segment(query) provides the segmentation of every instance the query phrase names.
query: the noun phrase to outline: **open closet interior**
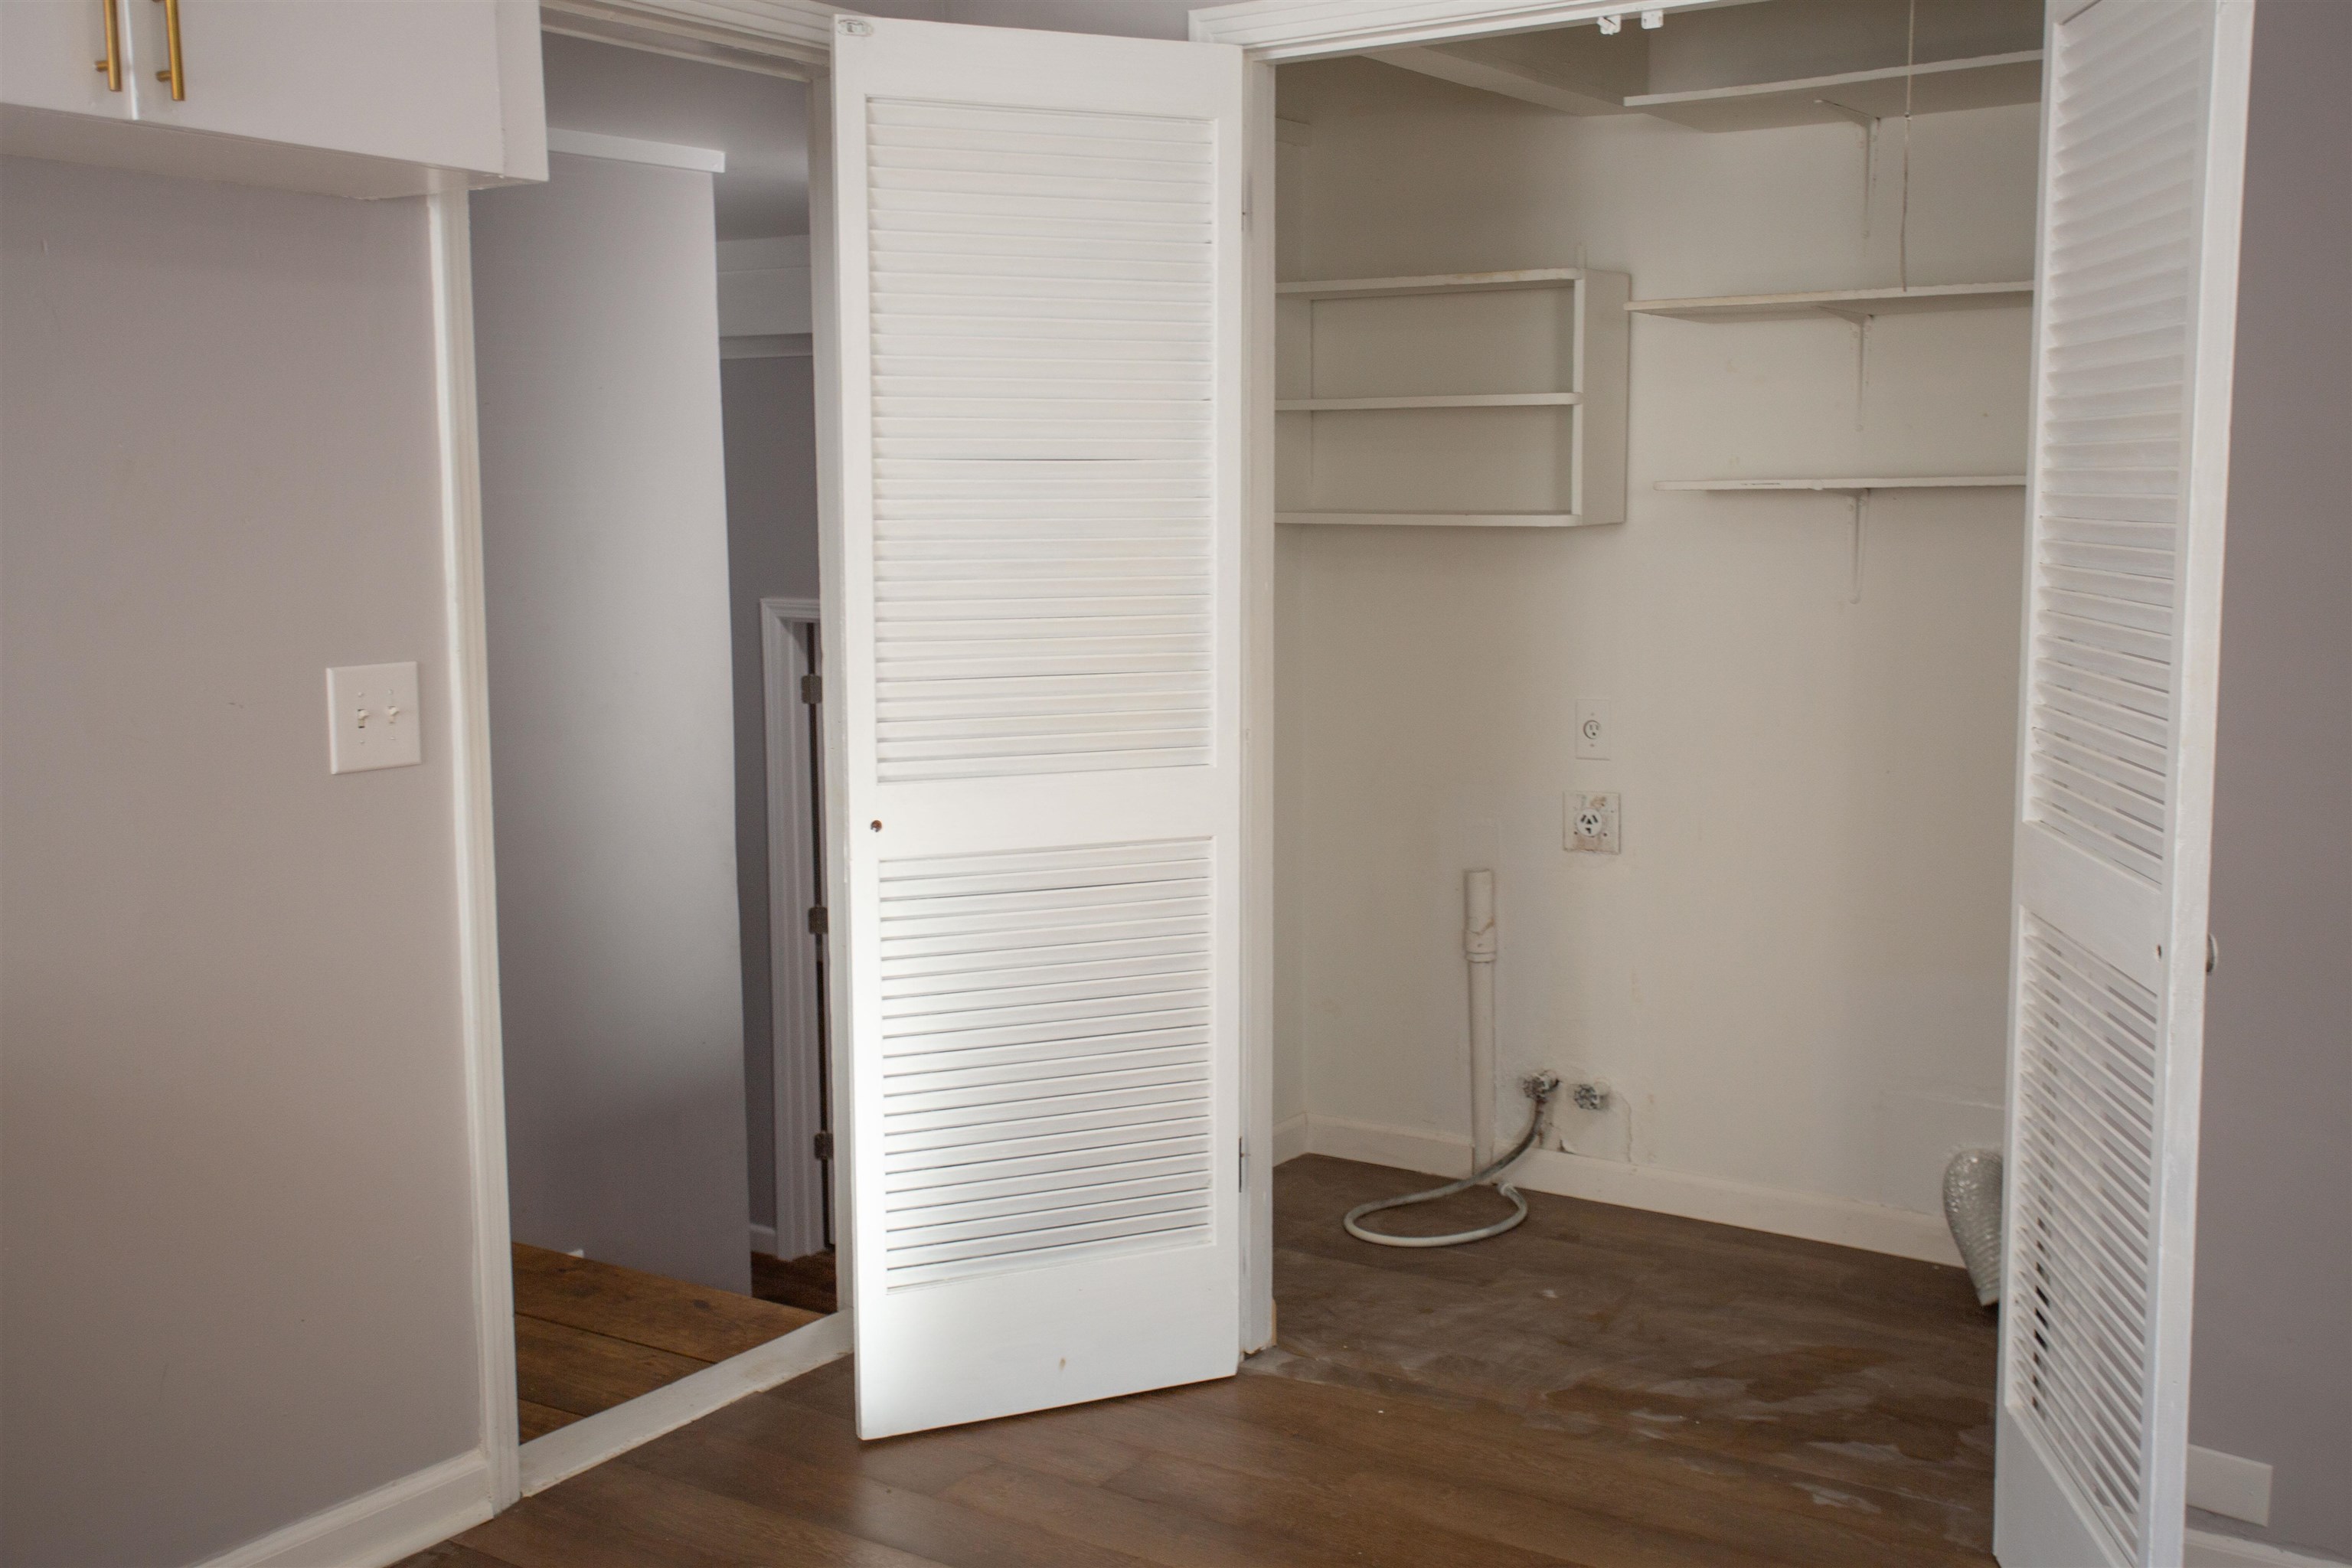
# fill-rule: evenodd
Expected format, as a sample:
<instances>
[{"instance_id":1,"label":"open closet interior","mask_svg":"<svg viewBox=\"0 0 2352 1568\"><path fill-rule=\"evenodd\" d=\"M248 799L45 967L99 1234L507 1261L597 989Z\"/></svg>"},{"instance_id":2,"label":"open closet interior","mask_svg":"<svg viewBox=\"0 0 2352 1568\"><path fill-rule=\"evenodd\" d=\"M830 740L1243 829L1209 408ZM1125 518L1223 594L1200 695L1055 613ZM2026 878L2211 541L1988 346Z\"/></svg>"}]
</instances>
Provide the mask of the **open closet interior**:
<instances>
[{"instance_id":1,"label":"open closet interior","mask_svg":"<svg viewBox=\"0 0 2352 1568\"><path fill-rule=\"evenodd\" d=\"M494 754L501 987L520 1429L527 1443L766 1345L834 1311L823 1036L816 535L803 83L551 33L543 40L551 167L547 184L479 193L472 200L475 341L480 391L487 626Z\"/></svg>"},{"instance_id":2,"label":"open closet interior","mask_svg":"<svg viewBox=\"0 0 2352 1568\"><path fill-rule=\"evenodd\" d=\"M1993 1324L1955 1264L1942 1184L1957 1152L2001 1148L2042 15L2032 0L1771 1L1281 68L1277 88L1275 1109L1276 1183L1280 1370L1295 1377L1412 1388L1795 1468L1894 1518L1934 1493L1954 1541L1990 1541ZM1531 1117L1525 1079L1560 1079L1539 1144L1506 1177L1523 1190L1611 1204L1538 1205L1523 1231L1453 1254L1370 1248L1338 1233L1339 1211L1464 1173L1511 1146ZM1393 1234L1450 1236L1508 1217L1499 1197L1475 1192L1377 1217ZM1465 875L1492 872L1493 926L1465 920ZM1858 1296L1904 1304L1850 1317Z\"/></svg>"},{"instance_id":3,"label":"open closet interior","mask_svg":"<svg viewBox=\"0 0 2352 1568\"><path fill-rule=\"evenodd\" d=\"M1279 71L1276 1126L1286 1146L1459 1174L1473 1116L1463 1047L1462 875L1492 868L1499 912L1494 1121L1507 1142L1526 1117L1517 1079L1540 1069L1599 1089L1565 1107L1522 1184L1948 1262L1939 1182L1955 1150L2000 1146L2037 141L2040 7L2021 0L1772 0L1664 16L1285 67Z\"/></svg>"}]
</instances>

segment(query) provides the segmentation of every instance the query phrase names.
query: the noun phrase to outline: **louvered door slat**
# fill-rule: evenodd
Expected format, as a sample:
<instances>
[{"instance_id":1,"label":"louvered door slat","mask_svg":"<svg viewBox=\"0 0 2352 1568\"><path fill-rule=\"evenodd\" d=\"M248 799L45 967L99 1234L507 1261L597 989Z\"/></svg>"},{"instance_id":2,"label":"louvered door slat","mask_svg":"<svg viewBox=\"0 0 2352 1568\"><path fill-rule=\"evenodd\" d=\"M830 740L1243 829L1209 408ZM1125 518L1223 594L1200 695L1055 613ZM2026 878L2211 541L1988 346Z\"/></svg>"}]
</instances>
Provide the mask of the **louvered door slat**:
<instances>
[{"instance_id":1,"label":"louvered door slat","mask_svg":"<svg viewBox=\"0 0 2352 1568\"><path fill-rule=\"evenodd\" d=\"M874 100L869 106L873 329L879 362L874 405L877 552L897 566L893 547L933 538L922 498L947 490L1013 501L992 519L966 519L950 569L877 571L881 779L937 779L1201 763L1213 740L1205 691L1173 687L1127 694L1113 709L1085 701L1092 678L1208 668L1213 625L1207 614L1170 615L1171 600L1205 607L1211 587L1209 469L1213 457L1213 140L1198 122ZM1192 503L1160 514L1160 538L1192 550L1160 557L1149 580L1134 574L1132 545L1065 537L1052 552L1034 549L1026 507L1065 508L1079 497L1164 496ZM986 679L960 709L958 726L926 725L896 707L907 683ZM1019 247L1020 266L950 267L934 245L964 231ZM1099 386L1104 359L1126 363L1140 353L1162 365L1158 380L1123 394ZM1011 398L940 396L964 376L1012 387ZM1025 705L1033 698L1079 698L1074 706Z\"/></svg>"},{"instance_id":2,"label":"louvered door slat","mask_svg":"<svg viewBox=\"0 0 2352 1568\"><path fill-rule=\"evenodd\" d=\"M2212 731L2211 647L2217 630L2221 466L2225 460L2236 185L2242 159L2248 8L2242 0L2063 0L2051 8L2037 333L2038 363L2021 759L1996 1552L2004 1563L2177 1564L2181 1552L2188 1292Z\"/></svg>"}]
</instances>

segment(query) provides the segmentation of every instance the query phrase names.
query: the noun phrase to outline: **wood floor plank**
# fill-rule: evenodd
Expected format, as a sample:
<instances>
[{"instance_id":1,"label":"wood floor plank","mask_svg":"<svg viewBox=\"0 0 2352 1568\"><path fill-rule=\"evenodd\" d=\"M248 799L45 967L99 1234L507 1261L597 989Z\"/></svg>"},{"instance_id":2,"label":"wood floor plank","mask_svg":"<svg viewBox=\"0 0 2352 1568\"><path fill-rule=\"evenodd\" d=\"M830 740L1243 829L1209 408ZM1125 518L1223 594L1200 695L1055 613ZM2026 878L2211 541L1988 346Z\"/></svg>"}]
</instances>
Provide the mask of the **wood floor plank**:
<instances>
[{"instance_id":1,"label":"wood floor plank","mask_svg":"<svg viewBox=\"0 0 2352 1568\"><path fill-rule=\"evenodd\" d=\"M1338 1491L1452 1531L1520 1548L1623 1568L1752 1568L1759 1560L1751 1544L1708 1542L1681 1531L1673 1521L1629 1521L1599 1506L1579 1506L1484 1483L1471 1467L1451 1464L1435 1453L1405 1458L1332 1442L1322 1436L1235 1411L1213 1384L1056 1413L1076 1432L1108 1441L1130 1440L1145 1447L1152 1457Z\"/></svg>"},{"instance_id":2,"label":"wood floor plank","mask_svg":"<svg viewBox=\"0 0 2352 1568\"><path fill-rule=\"evenodd\" d=\"M892 1486L864 1472L862 1465L811 1462L696 1426L633 1452L625 1461L758 1506L961 1568L1142 1568L1143 1560L982 1513L916 1489Z\"/></svg>"},{"instance_id":3,"label":"wood floor plank","mask_svg":"<svg viewBox=\"0 0 2352 1568\"><path fill-rule=\"evenodd\" d=\"M396 1568L514 1568L513 1564L453 1540L426 1549L402 1562Z\"/></svg>"},{"instance_id":4,"label":"wood floor plank","mask_svg":"<svg viewBox=\"0 0 2352 1568\"><path fill-rule=\"evenodd\" d=\"M928 1451L944 1456L938 1463L961 1463L967 1471L994 1460L1084 1484L1097 1484L1139 1460L1141 1451L1067 1422L1060 1410L888 1439L866 1447L873 1453ZM854 1436L853 1406L847 1384L818 1384L800 1379L773 1392L778 1399L801 1405L838 1423L838 1431Z\"/></svg>"},{"instance_id":5,"label":"wood floor plank","mask_svg":"<svg viewBox=\"0 0 2352 1568\"><path fill-rule=\"evenodd\" d=\"M519 1400L518 1416L520 1440L527 1442L581 1419L581 1415L525 1400Z\"/></svg>"},{"instance_id":6,"label":"wood floor plank","mask_svg":"<svg viewBox=\"0 0 2352 1568\"><path fill-rule=\"evenodd\" d=\"M513 1247L517 1313L713 1363L752 1349L814 1321L822 1314L518 1243Z\"/></svg>"},{"instance_id":7,"label":"wood floor plank","mask_svg":"<svg viewBox=\"0 0 2352 1568\"><path fill-rule=\"evenodd\" d=\"M932 1560L625 1464L608 1463L583 1473L457 1539L519 1568L945 1568Z\"/></svg>"},{"instance_id":8,"label":"wood floor plank","mask_svg":"<svg viewBox=\"0 0 2352 1568\"><path fill-rule=\"evenodd\" d=\"M519 1317L515 1322L518 1384L520 1401L583 1416L596 1414L702 1369L707 1362L533 1318Z\"/></svg>"},{"instance_id":9,"label":"wood floor plank","mask_svg":"<svg viewBox=\"0 0 2352 1568\"><path fill-rule=\"evenodd\" d=\"M1493 1531L1462 1532L1389 1507L1380 1496L1329 1484L1272 1472L1236 1469L1153 1453L1108 1481L1108 1489L1119 1495L1174 1509L1265 1538L1320 1552L1337 1551L1350 1562L1373 1561L1373 1554L1429 1568L1597 1568L1595 1564L1549 1550L1533 1550L1501 1540Z\"/></svg>"},{"instance_id":10,"label":"wood floor plank","mask_svg":"<svg viewBox=\"0 0 2352 1568\"><path fill-rule=\"evenodd\" d=\"M1339 1564L1362 1562L1332 1549L1300 1545L1180 1510L1003 1464L992 1464L955 1483L940 1495L947 1500L1057 1535L1130 1555L1167 1568L1338 1568Z\"/></svg>"},{"instance_id":11,"label":"wood floor plank","mask_svg":"<svg viewBox=\"0 0 2352 1568\"><path fill-rule=\"evenodd\" d=\"M713 1428L735 1438L805 1462L848 1468L887 1483L934 1495L963 1477L993 1462L994 1444L972 1441L972 1428L955 1428L866 1443L857 1438L846 1387L807 1389L803 1379L734 1406L711 1422Z\"/></svg>"}]
</instances>

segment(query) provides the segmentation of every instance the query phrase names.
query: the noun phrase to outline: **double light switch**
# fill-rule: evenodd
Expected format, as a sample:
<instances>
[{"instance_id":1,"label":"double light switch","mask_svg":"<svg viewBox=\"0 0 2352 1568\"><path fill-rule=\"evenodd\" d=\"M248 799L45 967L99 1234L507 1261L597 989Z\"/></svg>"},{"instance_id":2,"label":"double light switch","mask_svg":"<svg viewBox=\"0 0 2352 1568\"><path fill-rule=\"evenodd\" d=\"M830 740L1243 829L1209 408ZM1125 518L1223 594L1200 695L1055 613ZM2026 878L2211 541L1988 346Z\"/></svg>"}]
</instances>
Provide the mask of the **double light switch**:
<instances>
[{"instance_id":1,"label":"double light switch","mask_svg":"<svg viewBox=\"0 0 2352 1568\"><path fill-rule=\"evenodd\" d=\"M330 772L335 774L421 763L421 716L418 710L417 665L408 662L330 668L327 672L330 710Z\"/></svg>"}]
</instances>

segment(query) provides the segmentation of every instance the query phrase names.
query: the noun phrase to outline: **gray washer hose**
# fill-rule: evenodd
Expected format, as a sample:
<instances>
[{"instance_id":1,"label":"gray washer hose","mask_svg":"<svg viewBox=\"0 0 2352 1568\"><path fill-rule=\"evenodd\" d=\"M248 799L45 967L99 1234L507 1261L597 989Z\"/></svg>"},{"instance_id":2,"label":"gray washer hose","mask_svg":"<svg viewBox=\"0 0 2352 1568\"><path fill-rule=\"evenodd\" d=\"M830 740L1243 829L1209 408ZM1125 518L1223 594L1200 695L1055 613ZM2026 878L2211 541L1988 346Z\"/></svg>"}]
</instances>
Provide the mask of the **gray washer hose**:
<instances>
[{"instance_id":1,"label":"gray washer hose","mask_svg":"<svg viewBox=\"0 0 2352 1568\"><path fill-rule=\"evenodd\" d=\"M1390 1247L1423 1248L1455 1246L1500 1235L1521 1224L1528 1213L1528 1205L1511 1184L1500 1182L1496 1189L1513 1203L1515 1212L1498 1222L1472 1231L1433 1236L1396 1236L1367 1230L1358 1221L1374 1213L1433 1201L1465 1190L1504 1171L1525 1155L1537 1143L1546 1124L1551 1099L1559 1092L1559 1079L1547 1071L1522 1080L1522 1089L1534 1102L1528 1127L1515 1147L1490 1165L1468 1177L1433 1189L1391 1199L1366 1203L1350 1209L1342 1219L1346 1231L1360 1240Z\"/></svg>"}]
</instances>

